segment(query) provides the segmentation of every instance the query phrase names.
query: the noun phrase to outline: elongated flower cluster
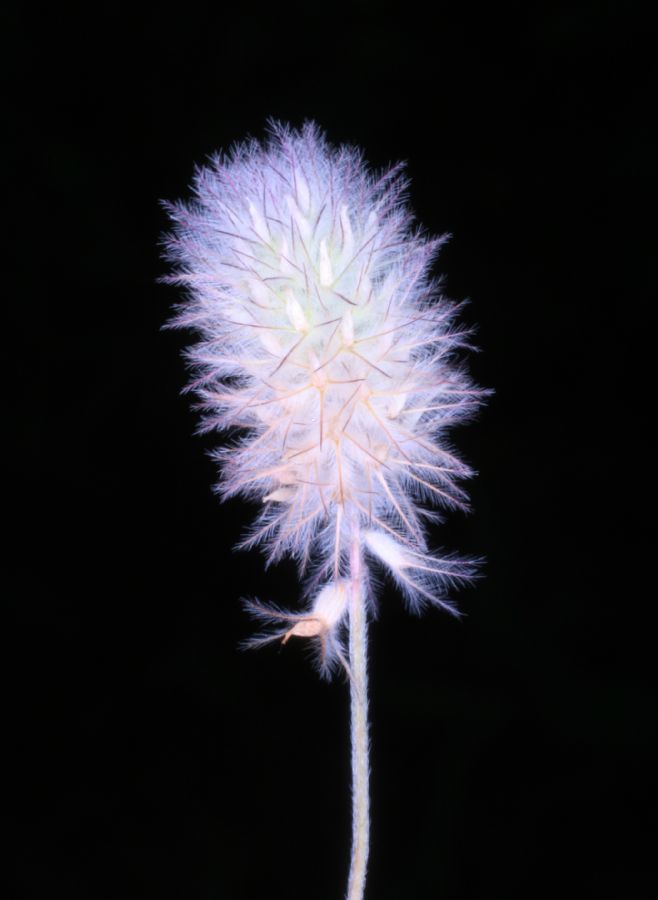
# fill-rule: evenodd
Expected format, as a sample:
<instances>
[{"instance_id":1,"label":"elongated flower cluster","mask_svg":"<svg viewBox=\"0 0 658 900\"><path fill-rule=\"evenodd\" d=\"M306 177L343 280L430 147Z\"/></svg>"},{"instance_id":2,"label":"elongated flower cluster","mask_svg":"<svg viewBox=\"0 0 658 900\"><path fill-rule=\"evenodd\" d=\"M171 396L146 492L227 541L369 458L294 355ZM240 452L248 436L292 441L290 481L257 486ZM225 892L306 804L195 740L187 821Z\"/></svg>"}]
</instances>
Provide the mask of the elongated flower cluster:
<instances>
[{"instance_id":1,"label":"elongated flower cluster","mask_svg":"<svg viewBox=\"0 0 658 900\"><path fill-rule=\"evenodd\" d=\"M458 306L445 299L428 273L443 239L429 238L415 230L403 197L407 184L398 165L383 174L372 174L355 148L332 148L312 122L298 132L273 122L268 143L248 142L196 172L193 202L167 205L175 227L167 240L167 254L177 271L168 280L188 288L172 324L197 329L201 340L187 351L193 374L190 386L200 396L204 430L231 429L232 439L214 453L223 473L218 490L226 498L240 493L262 502L262 508L242 547L265 544L270 563L290 553L307 576L309 608L300 615L252 602L251 612L274 627L259 640L302 635L317 640L324 672L344 658L341 635L346 621L349 591L345 587L350 537L357 527L364 554L392 574L412 610L431 602L455 611L445 591L473 573L470 562L450 556L439 558L428 552L423 520L438 518L429 507L466 507L466 496L458 482L472 473L445 444L446 429L470 415L483 398L455 359L455 351L467 346L468 334L455 323Z\"/></svg>"}]
</instances>

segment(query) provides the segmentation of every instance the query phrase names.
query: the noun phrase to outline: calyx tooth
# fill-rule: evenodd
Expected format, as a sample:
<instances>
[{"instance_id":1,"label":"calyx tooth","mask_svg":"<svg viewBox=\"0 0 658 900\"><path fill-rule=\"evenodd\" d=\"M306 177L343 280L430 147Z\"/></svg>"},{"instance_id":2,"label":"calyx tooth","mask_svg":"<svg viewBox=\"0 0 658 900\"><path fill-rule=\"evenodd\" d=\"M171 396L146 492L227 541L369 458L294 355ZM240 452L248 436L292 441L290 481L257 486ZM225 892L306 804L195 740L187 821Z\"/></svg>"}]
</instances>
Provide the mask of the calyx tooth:
<instances>
[{"instance_id":1,"label":"calyx tooth","mask_svg":"<svg viewBox=\"0 0 658 900\"><path fill-rule=\"evenodd\" d=\"M307 240L311 234L311 227L308 220L301 211L296 201L292 195L287 195L286 200L289 210L298 228L303 240Z\"/></svg>"},{"instance_id":2,"label":"calyx tooth","mask_svg":"<svg viewBox=\"0 0 658 900\"><path fill-rule=\"evenodd\" d=\"M328 286L332 284L333 280L333 270L325 239L323 238L320 243L320 282L322 286Z\"/></svg>"},{"instance_id":3,"label":"calyx tooth","mask_svg":"<svg viewBox=\"0 0 658 900\"><path fill-rule=\"evenodd\" d=\"M249 211L255 232L264 242L269 243L271 239L270 233L266 223L260 212L256 207L253 202L249 202Z\"/></svg>"},{"instance_id":4,"label":"calyx tooth","mask_svg":"<svg viewBox=\"0 0 658 900\"><path fill-rule=\"evenodd\" d=\"M353 250L354 244L353 234L349 217L347 205L343 204L340 210L340 218L343 235L343 253L347 255L351 254Z\"/></svg>"},{"instance_id":5,"label":"calyx tooth","mask_svg":"<svg viewBox=\"0 0 658 900\"><path fill-rule=\"evenodd\" d=\"M347 310L343 315L341 322L341 334L343 339L343 343L347 346L351 346L354 342L354 331L352 315L350 310Z\"/></svg>"},{"instance_id":6,"label":"calyx tooth","mask_svg":"<svg viewBox=\"0 0 658 900\"><path fill-rule=\"evenodd\" d=\"M289 290L286 301L286 312L291 323L296 330L300 332L308 332L310 327L304 311L299 302Z\"/></svg>"}]
</instances>

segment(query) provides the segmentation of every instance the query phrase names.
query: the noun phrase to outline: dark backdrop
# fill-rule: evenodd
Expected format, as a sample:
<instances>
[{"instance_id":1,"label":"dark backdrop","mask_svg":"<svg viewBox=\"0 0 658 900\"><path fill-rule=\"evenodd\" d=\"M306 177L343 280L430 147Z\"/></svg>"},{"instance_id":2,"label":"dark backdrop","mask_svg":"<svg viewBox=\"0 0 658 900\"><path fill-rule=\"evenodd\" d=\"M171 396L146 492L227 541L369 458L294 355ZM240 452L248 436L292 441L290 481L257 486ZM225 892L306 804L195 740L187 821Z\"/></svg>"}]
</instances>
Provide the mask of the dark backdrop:
<instances>
[{"instance_id":1,"label":"dark backdrop","mask_svg":"<svg viewBox=\"0 0 658 900\"><path fill-rule=\"evenodd\" d=\"M438 263L451 297L471 299L464 320L477 326L481 353L470 360L475 379L497 392L476 422L455 434L456 444L480 474L471 485L474 514L450 516L434 543L487 558L485 579L460 595L462 621L435 612L413 619L393 591L385 590L371 642L373 828L368 899L657 898L655 635L650 625L653 511L648 495L653 465L644 425L654 413L644 388L656 357L648 318L656 296L654 152L649 135L652 34L639 5L601 2L434 5L433 10L357 1L349 6L273 3L264 11L181 5L172 12L106 4L8 12L3 57L8 66L8 193L18 187L20 203L8 217L11 272L5 306L12 321L6 344L19 353L4 396L19 455L6 474L8 491L20 482L20 501L11 517L13 589L8 592L5 721L13 802L5 806L13 836L8 897L17 900L252 900L267 897L331 900L343 896L350 847L347 685L319 681L299 644L247 654L237 648L252 626L238 604L243 593L293 605L299 596L291 564L265 573L260 556L231 549L255 510L239 501L220 505L210 490L216 474L206 453L218 439L193 437L196 415L179 392L187 377L180 353L191 336L160 330L179 294L156 281L166 270L157 244L168 223L158 201L187 196L194 164L249 134L262 138L269 115L297 125L313 117L335 143L356 143L375 167L404 158L412 179L411 204L427 230L453 234Z\"/></svg>"}]
</instances>

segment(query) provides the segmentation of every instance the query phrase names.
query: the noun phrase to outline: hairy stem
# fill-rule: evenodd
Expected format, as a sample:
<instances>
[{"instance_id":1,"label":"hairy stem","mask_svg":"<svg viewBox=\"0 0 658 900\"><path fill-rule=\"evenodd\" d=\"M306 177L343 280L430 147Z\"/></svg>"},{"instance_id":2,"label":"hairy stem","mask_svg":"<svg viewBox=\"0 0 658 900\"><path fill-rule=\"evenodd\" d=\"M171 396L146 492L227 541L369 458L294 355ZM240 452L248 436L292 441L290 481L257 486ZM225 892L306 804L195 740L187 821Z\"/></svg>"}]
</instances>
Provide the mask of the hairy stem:
<instances>
[{"instance_id":1,"label":"hairy stem","mask_svg":"<svg viewBox=\"0 0 658 900\"><path fill-rule=\"evenodd\" d=\"M348 886L347 900L363 900L369 845L369 758L367 672L367 625L362 573L362 558L361 543L358 525L354 525L352 533L350 556L350 574L351 582L349 620L349 660L351 672L350 684L351 690L351 748L353 831L351 862Z\"/></svg>"}]
</instances>

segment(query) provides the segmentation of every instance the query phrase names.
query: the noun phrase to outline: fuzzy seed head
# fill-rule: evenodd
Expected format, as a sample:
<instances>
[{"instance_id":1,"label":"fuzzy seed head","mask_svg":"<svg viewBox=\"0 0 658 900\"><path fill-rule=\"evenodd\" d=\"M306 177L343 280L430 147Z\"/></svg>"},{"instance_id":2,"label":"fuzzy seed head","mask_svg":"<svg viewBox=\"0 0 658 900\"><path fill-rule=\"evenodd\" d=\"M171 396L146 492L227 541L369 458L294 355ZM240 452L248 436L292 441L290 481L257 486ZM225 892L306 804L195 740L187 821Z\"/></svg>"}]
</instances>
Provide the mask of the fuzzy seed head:
<instances>
[{"instance_id":1,"label":"fuzzy seed head","mask_svg":"<svg viewBox=\"0 0 658 900\"><path fill-rule=\"evenodd\" d=\"M471 473L445 444L446 429L468 417L483 398L453 357L466 344L467 332L455 325L456 305L444 299L428 273L443 239L426 237L414 228L403 198L407 186L399 165L382 174L372 173L356 149L330 147L316 125L308 123L298 132L273 122L268 143L246 142L196 172L193 202L168 205L174 228L167 241L167 255L177 271L169 280L187 287L186 301L178 308L173 325L195 328L201 338L187 353L193 372L191 385L201 400L204 430L230 430L235 437L214 453L223 473L219 491L225 497L240 493L261 502L261 511L243 546L266 544L270 562L291 553L304 569L311 563L316 585L340 577L344 565L348 532L355 521L380 537L370 538L371 548L396 545L421 556L426 553L423 519L434 515L425 506L464 507L466 498L458 482Z\"/></svg>"}]
</instances>

